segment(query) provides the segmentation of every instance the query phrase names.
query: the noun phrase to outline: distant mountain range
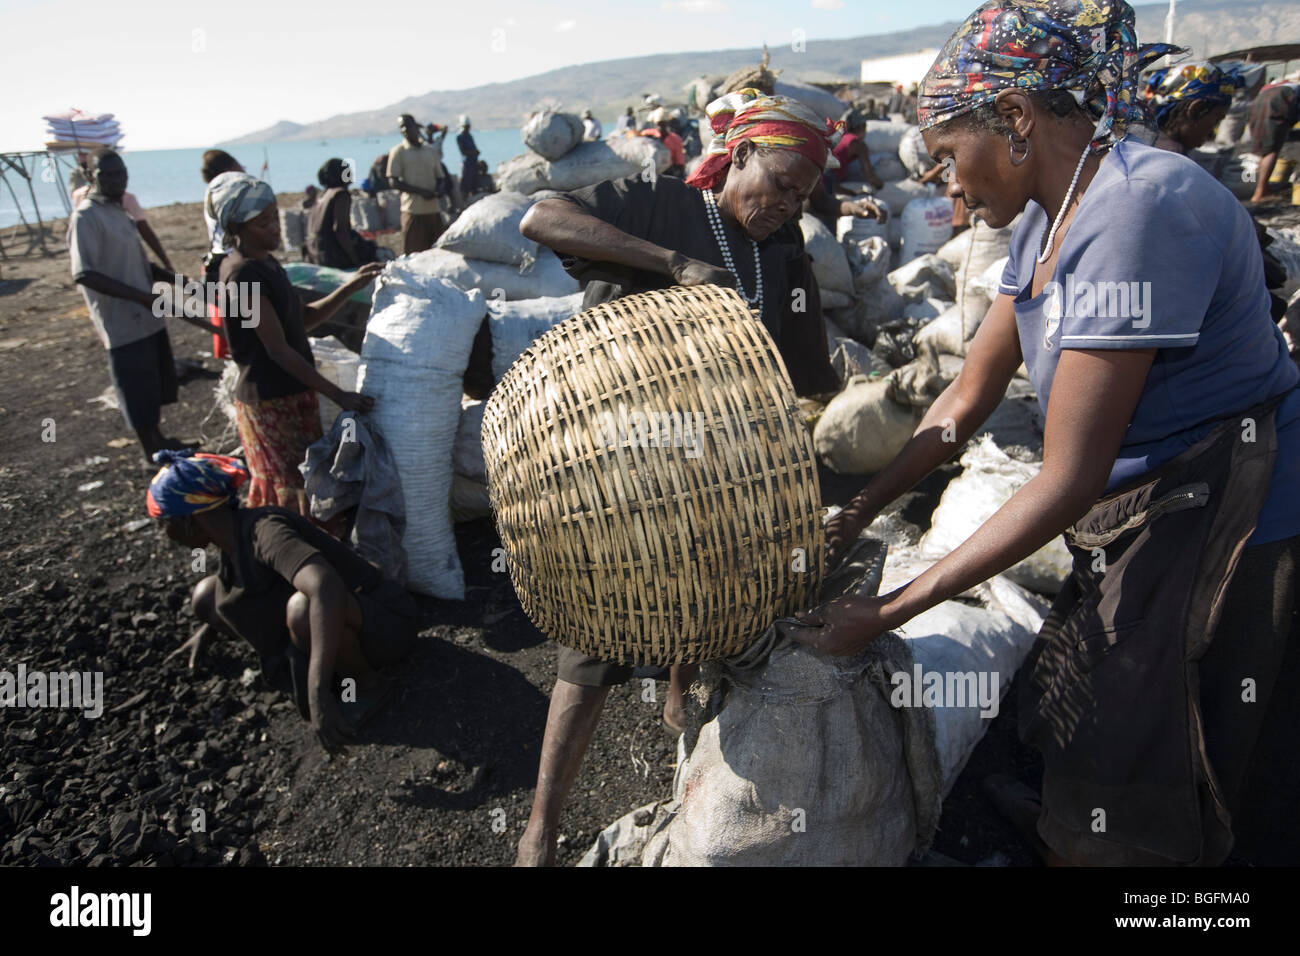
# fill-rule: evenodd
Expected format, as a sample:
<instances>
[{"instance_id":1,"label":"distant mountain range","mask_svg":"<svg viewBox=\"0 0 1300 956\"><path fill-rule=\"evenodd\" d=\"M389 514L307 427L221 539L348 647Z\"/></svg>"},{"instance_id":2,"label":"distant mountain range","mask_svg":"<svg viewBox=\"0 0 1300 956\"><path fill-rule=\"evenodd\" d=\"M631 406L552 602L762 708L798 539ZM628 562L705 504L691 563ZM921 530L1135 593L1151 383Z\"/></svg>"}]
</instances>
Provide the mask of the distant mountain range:
<instances>
[{"instance_id":1,"label":"distant mountain range","mask_svg":"<svg viewBox=\"0 0 1300 956\"><path fill-rule=\"evenodd\" d=\"M477 128L518 128L531 111L542 105L559 105L572 110L591 108L596 115L608 121L651 91L660 93L666 102L682 101L684 86L697 76L726 74L759 61L760 50L743 49L645 56L576 65L517 80L454 91L424 93L374 110L340 115L305 124L285 120L222 144L228 146L281 141L301 141L391 134L397 113L410 112L422 122L454 123L456 115L468 112ZM1174 40L1201 58L1268 43L1300 42L1300 3L1272 0L1180 0ZM957 24L951 22L894 33L837 40L808 41L805 52L795 53L788 46L773 48L771 66L787 79L823 82L837 78L851 83L859 78L861 60L907 53L943 45ZM1139 37L1148 42L1163 39L1167 2L1135 6Z\"/></svg>"}]
</instances>

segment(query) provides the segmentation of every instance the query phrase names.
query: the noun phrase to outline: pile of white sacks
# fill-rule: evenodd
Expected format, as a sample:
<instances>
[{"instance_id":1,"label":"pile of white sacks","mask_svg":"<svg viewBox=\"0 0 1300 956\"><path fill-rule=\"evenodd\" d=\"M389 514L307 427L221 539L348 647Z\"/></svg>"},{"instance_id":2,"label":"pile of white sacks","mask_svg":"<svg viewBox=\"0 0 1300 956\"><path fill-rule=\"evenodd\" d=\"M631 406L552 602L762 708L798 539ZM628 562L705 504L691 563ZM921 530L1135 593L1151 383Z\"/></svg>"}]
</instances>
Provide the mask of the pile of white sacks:
<instances>
[{"instance_id":1,"label":"pile of white sacks","mask_svg":"<svg viewBox=\"0 0 1300 956\"><path fill-rule=\"evenodd\" d=\"M582 143L583 122L574 114L544 109L531 115L521 132L527 152L498 166L496 182L499 189L530 196L543 191L570 191L610 180L642 174L649 176L664 172L670 164L669 150L652 137L613 135L604 140Z\"/></svg>"},{"instance_id":2,"label":"pile of white sacks","mask_svg":"<svg viewBox=\"0 0 1300 956\"><path fill-rule=\"evenodd\" d=\"M555 255L519 234L520 220L536 198L500 191L473 204L445 231L436 248L390 262L379 277L360 357L333 339L313 339L312 346L320 372L347 390L357 389L377 399L369 423L382 434L393 455L408 505L403 547L407 550L410 587L417 592L445 599L463 599L464 587L452 523L490 515L480 435L484 404L462 395L462 382L476 335L486 324L491 338L493 375L498 380L523 351L548 329L581 311L582 295ZM339 409L322 402L322 427L328 432Z\"/></svg>"}]
</instances>

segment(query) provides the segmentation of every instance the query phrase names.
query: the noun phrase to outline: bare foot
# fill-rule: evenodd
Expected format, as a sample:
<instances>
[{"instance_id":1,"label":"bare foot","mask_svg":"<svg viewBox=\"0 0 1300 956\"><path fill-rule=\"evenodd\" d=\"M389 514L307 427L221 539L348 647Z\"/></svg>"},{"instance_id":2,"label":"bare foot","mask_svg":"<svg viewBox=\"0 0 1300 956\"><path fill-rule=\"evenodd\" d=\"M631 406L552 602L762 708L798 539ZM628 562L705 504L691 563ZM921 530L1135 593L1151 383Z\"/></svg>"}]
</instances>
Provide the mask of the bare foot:
<instances>
[{"instance_id":1,"label":"bare foot","mask_svg":"<svg viewBox=\"0 0 1300 956\"><path fill-rule=\"evenodd\" d=\"M547 835L539 829L528 825L517 846L516 867L546 867L555 865L556 849L556 841L553 834Z\"/></svg>"}]
</instances>

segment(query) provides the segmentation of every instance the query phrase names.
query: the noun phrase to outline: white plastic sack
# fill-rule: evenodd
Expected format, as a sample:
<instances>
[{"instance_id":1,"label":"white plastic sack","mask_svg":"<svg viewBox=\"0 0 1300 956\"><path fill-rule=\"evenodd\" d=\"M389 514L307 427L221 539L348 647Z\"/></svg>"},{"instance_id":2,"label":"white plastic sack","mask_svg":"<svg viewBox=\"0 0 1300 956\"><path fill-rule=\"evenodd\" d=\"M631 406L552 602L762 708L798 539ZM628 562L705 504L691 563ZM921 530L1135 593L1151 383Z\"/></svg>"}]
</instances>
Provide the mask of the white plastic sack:
<instances>
[{"instance_id":1,"label":"white plastic sack","mask_svg":"<svg viewBox=\"0 0 1300 956\"><path fill-rule=\"evenodd\" d=\"M907 206L916 199L929 197L929 187L915 180L906 179L886 184L884 188L874 193L873 198L883 199L888 205L892 213L890 224L900 229L901 217Z\"/></svg>"},{"instance_id":2,"label":"white plastic sack","mask_svg":"<svg viewBox=\"0 0 1300 956\"><path fill-rule=\"evenodd\" d=\"M351 205L351 227L359 232L368 231L381 231L384 227L384 221L381 215L377 201L363 193L357 193L352 196Z\"/></svg>"},{"instance_id":3,"label":"white plastic sack","mask_svg":"<svg viewBox=\"0 0 1300 956\"><path fill-rule=\"evenodd\" d=\"M487 309L480 293L463 291L443 279L421 275L399 261L388 265L377 281L372 313L362 348L358 389L376 399L370 419L389 445L398 469L407 506L407 523L402 543L408 558L408 586L419 593L446 599L463 600L464 582L450 516L453 450L460 417L463 377L473 342Z\"/></svg>"},{"instance_id":4,"label":"white plastic sack","mask_svg":"<svg viewBox=\"0 0 1300 956\"><path fill-rule=\"evenodd\" d=\"M955 304L948 300L930 297L917 301L911 302L904 306L902 313L903 318L920 320L926 322L934 320L949 310Z\"/></svg>"},{"instance_id":5,"label":"white plastic sack","mask_svg":"<svg viewBox=\"0 0 1300 956\"><path fill-rule=\"evenodd\" d=\"M847 104L828 92L812 85L789 80L778 79L774 84L774 95L790 97L800 101L815 113L822 117L837 121L848 108Z\"/></svg>"},{"instance_id":6,"label":"white plastic sack","mask_svg":"<svg viewBox=\"0 0 1300 956\"><path fill-rule=\"evenodd\" d=\"M950 682L955 695L930 707L934 717L935 741L943 784L942 793L946 797L997 713L1042 624L1046 607L1001 575L975 589L983 606L975 607L956 601L946 601L914 617L895 631L907 644L915 661L911 681L896 688L900 701L910 692L914 703L917 667L922 680L922 701L927 674L939 675L946 689ZM959 694L966 696L966 706L960 706ZM881 590L898 585L882 582Z\"/></svg>"},{"instance_id":7,"label":"white plastic sack","mask_svg":"<svg viewBox=\"0 0 1300 956\"><path fill-rule=\"evenodd\" d=\"M1287 272L1287 281L1281 289L1273 291L1282 299L1289 300L1300 287L1300 241L1300 231L1279 227L1267 229L1268 233L1274 240L1267 248L1267 252L1275 258Z\"/></svg>"},{"instance_id":8,"label":"white plastic sack","mask_svg":"<svg viewBox=\"0 0 1300 956\"><path fill-rule=\"evenodd\" d=\"M360 355L346 347L335 335L323 338L308 338L317 370L321 375L345 391L355 391L360 364ZM329 398L319 395L318 400L322 431L328 434L342 409Z\"/></svg>"},{"instance_id":9,"label":"white plastic sack","mask_svg":"<svg viewBox=\"0 0 1300 956\"><path fill-rule=\"evenodd\" d=\"M377 200L380 210L383 230L401 230L401 192L397 190L385 190L377 193Z\"/></svg>"},{"instance_id":10,"label":"white plastic sack","mask_svg":"<svg viewBox=\"0 0 1300 956\"><path fill-rule=\"evenodd\" d=\"M889 153L898 154L902 139L912 127L908 124L890 121L874 120L867 120L865 138L868 150L871 155L879 153Z\"/></svg>"},{"instance_id":11,"label":"white plastic sack","mask_svg":"<svg viewBox=\"0 0 1300 956\"><path fill-rule=\"evenodd\" d=\"M436 248L404 257L400 261L413 271L422 275L446 279L464 290L479 289L486 298L512 300L571 295L578 290L578 283L563 268L555 254L545 247L539 247L537 258L529 269L523 270L517 266L466 258L458 253Z\"/></svg>"},{"instance_id":12,"label":"white plastic sack","mask_svg":"<svg viewBox=\"0 0 1300 956\"><path fill-rule=\"evenodd\" d=\"M931 343L941 353L960 356L965 354L965 341L963 337L962 314L959 308L953 307L930 321L918 331L913 341L918 348Z\"/></svg>"},{"instance_id":13,"label":"white plastic sack","mask_svg":"<svg viewBox=\"0 0 1300 956\"><path fill-rule=\"evenodd\" d=\"M814 445L819 458L832 470L842 474L866 474L878 472L890 462L912 436L923 415L922 410L899 404L888 395L888 380L853 377L825 409L814 430Z\"/></svg>"},{"instance_id":14,"label":"white plastic sack","mask_svg":"<svg viewBox=\"0 0 1300 956\"><path fill-rule=\"evenodd\" d=\"M520 193L502 191L486 196L468 207L437 241L437 247L458 253L470 259L521 266L528 266L536 259L538 247L537 243L523 236L519 230L520 222L533 203L530 198Z\"/></svg>"},{"instance_id":15,"label":"white plastic sack","mask_svg":"<svg viewBox=\"0 0 1300 956\"><path fill-rule=\"evenodd\" d=\"M548 160L558 160L570 152L583 139L583 124L581 118L573 114L556 112L546 108L533 114L524 125L522 132L523 141L534 152Z\"/></svg>"},{"instance_id":16,"label":"white plastic sack","mask_svg":"<svg viewBox=\"0 0 1300 956\"><path fill-rule=\"evenodd\" d=\"M1041 464L1023 462L1010 458L986 435L974 442L959 460L964 472L949 484L931 518L931 527L921 539L920 548L924 556L937 559L953 551L998 510L1021 487L1038 473ZM1054 595L1070 572L1072 560L1063 539L1057 538L1007 571L1006 576L1024 587L1043 594Z\"/></svg>"},{"instance_id":17,"label":"white plastic sack","mask_svg":"<svg viewBox=\"0 0 1300 956\"><path fill-rule=\"evenodd\" d=\"M952 237L953 221L952 201L946 197L928 196L909 203L900 215L902 234L902 256L904 263L920 256L937 252Z\"/></svg>"},{"instance_id":18,"label":"white plastic sack","mask_svg":"<svg viewBox=\"0 0 1300 956\"><path fill-rule=\"evenodd\" d=\"M909 172L897 154L891 153L882 153L878 154L871 154L870 158L873 171L883 180L888 183L908 178Z\"/></svg>"},{"instance_id":19,"label":"white plastic sack","mask_svg":"<svg viewBox=\"0 0 1300 956\"><path fill-rule=\"evenodd\" d=\"M918 126L911 126L901 139L898 149L898 155L902 164L909 173L919 176L928 171L935 164L926 149L921 132Z\"/></svg>"},{"instance_id":20,"label":"white plastic sack","mask_svg":"<svg viewBox=\"0 0 1300 956\"><path fill-rule=\"evenodd\" d=\"M490 300L488 304L488 319L492 345L492 369L495 380L500 381L508 369L537 338L553 327L582 311L583 294L579 292L565 296L533 298L510 301Z\"/></svg>"},{"instance_id":21,"label":"white plastic sack","mask_svg":"<svg viewBox=\"0 0 1300 956\"><path fill-rule=\"evenodd\" d=\"M295 250L300 249L306 245L306 214L304 210L283 208L279 212L280 228L283 248Z\"/></svg>"},{"instance_id":22,"label":"white plastic sack","mask_svg":"<svg viewBox=\"0 0 1300 956\"><path fill-rule=\"evenodd\" d=\"M888 274L887 278L891 286L908 302L920 301L929 298L943 298L952 299L955 291L953 268L935 254L928 254L913 259Z\"/></svg>"},{"instance_id":23,"label":"white plastic sack","mask_svg":"<svg viewBox=\"0 0 1300 956\"><path fill-rule=\"evenodd\" d=\"M837 237L843 242L849 240L860 242L873 237L880 237L888 241L890 233L888 221L892 216L892 212L887 202L877 199L877 204L883 206L886 213L891 213L884 224L873 218L867 218L855 216L840 216L837 221Z\"/></svg>"},{"instance_id":24,"label":"white plastic sack","mask_svg":"<svg viewBox=\"0 0 1300 956\"><path fill-rule=\"evenodd\" d=\"M815 216L805 212L799 222L804 238L806 251L812 259L813 274L824 297L828 291L841 293L850 297L854 288L853 279L843 248L825 225Z\"/></svg>"},{"instance_id":25,"label":"white plastic sack","mask_svg":"<svg viewBox=\"0 0 1300 956\"><path fill-rule=\"evenodd\" d=\"M861 240L848 237L840 243L844 247L852 276L855 293L861 293L874 286L887 276L891 259L891 255L887 240L880 236L875 236Z\"/></svg>"},{"instance_id":26,"label":"white plastic sack","mask_svg":"<svg viewBox=\"0 0 1300 956\"><path fill-rule=\"evenodd\" d=\"M487 478L482 446L481 433L485 402L463 396L453 452L453 473L485 483Z\"/></svg>"},{"instance_id":27,"label":"white plastic sack","mask_svg":"<svg viewBox=\"0 0 1300 956\"><path fill-rule=\"evenodd\" d=\"M605 140L580 144L557 161L550 162L535 154L529 153L502 164L498 169L497 184L500 189L529 194L545 189L569 191L606 181L640 174L663 173L670 164L670 153L662 143L652 137L634 136L613 136Z\"/></svg>"}]
</instances>

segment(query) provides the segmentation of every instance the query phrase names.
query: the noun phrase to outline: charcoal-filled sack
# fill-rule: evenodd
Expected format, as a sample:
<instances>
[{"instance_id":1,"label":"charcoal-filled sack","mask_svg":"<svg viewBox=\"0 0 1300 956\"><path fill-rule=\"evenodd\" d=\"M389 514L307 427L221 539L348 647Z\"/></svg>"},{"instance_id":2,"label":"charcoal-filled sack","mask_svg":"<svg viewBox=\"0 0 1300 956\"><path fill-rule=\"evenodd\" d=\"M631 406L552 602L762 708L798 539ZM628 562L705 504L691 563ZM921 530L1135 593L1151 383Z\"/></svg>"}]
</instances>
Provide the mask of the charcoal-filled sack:
<instances>
[{"instance_id":1,"label":"charcoal-filled sack","mask_svg":"<svg viewBox=\"0 0 1300 956\"><path fill-rule=\"evenodd\" d=\"M828 292L839 293L846 297L851 296L854 290L853 278L843 247L821 220L809 213L804 213L800 221L800 227L804 237L806 251L812 260L813 272L825 304L825 297ZM848 301L840 301L838 305L845 305Z\"/></svg>"},{"instance_id":2,"label":"charcoal-filled sack","mask_svg":"<svg viewBox=\"0 0 1300 956\"><path fill-rule=\"evenodd\" d=\"M296 209L279 209L279 215L282 243L285 249L299 250L306 245L306 215L304 211Z\"/></svg>"},{"instance_id":3,"label":"charcoal-filled sack","mask_svg":"<svg viewBox=\"0 0 1300 956\"><path fill-rule=\"evenodd\" d=\"M324 377L345 391L355 391L361 358L334 335L324 338L308 338L317 370ZM340 406L322 394L318 399L322 431L328 434L341 410Z\"/></svg>"},{"instance_id":4,"label":"charcoal-filled sack","mask_svg":"<svg viewBox=\"0 0 1300 956\"><path fill-rule=\"evenodd\" d=\"M359 232L376 232L384 229L384 220L377 201L363 194L354 194L352 198L351 211L351 226Z\"/></svg>"},{"instance_id":5,"label":"charcoal-filled sack","mask_svg":"<svg viewBox=\"0 0 1300 956\"><path fill-rule=\"evenodd\" d=\"M548 160L558 160L574 149L582 140L584 127L581 118L573 114L543 109L533 114L524 125L522 135L525 144L534 152Z\"/></svg>"},{"instance_id":6,"label":"charcoal-filled sack","mask_svg":"<svg viewBox=\"0 0 1300 956\"><path fill-rule=\"evenodd\" d=\"M919 424L923 414L921 410L897 402L891 395L889 381L858 376L850 379L842 392L831 401L818 421L814 431L814 444L819 458L828 467L841 474L863 474L876 473L889 464L910 438Z\"/></svg>"},{"instance_id":7,"label":"charcoal-filled sack","mask_svg":"<svg viewBox=\"0 0 1300 956\"><path fill-rule=\"evenodd\" d=\"M984 436L972 444L959 460L964 472L947 486L931 519L931 527L921 539L920 548L924 556L937 559L955 550L1040 470L1041 463L1015 460L998 447L990 437ZM1007 578L1031 590L1050 596L1055 595L1070 572L1072 560L1063 539L1059 536L1004 573Z\"/></svg>"},{"instance_id":8,"label":"charcoal-filled sack","mask_svg":"<svg viewBox=\"0 0 1300 956\"><path fill-rule=\"evenodd\" d=\"M605 140L580 144L558 160L549 161L531 152L501 164L498 170L497 183L499 189L531 194L543 189L570 191L609 180L638 175L657 175L666 171L670 164L670 153L664 145L652 137L638 136L613 136Z\"/></svg>"},{"instance_id":9,"label":"charcoal-filled sack","mask_svg":"<svg viewBox=\"0 0 1300 956\"><path fill-rule=\"evenodd\" d=\"M913 126L902 136L898 149L898 155L902 164L909 173L919 176L928 171L935 164L926 149L922 135L919 127Z\"/></svg>"},{"instance_id":10,"label":"charcoal-filled sack","mask_svg":"<svg viewBox=\"0 0 1300 956\"><path fill-rule=\"evenodd\" d=\"M400 261L389 264L378 280L361 354L358 389L376 400L369 419L386 440L399 470L408 521L401 541L408 557L408 586L413 590L436 598L463 600L464 584L450 513L454 445L461 414L462 382L473 341L487 311L483 297L476 291L465 292L445 280L417 273Z\"/></svg>"},{"instance_id":11,"label":"charcoal-filled sack","mask_svg":"<svg viewBox=\"0 0 1300 956\"><path fill-rule=\"evenodd\" d=\"M518 226L534 201L520 193L501 191L485 197L469 206L442 235L437 242L438 248L458 253L466 258L525 267L530 266L537 256L538 244L522 235Z\"/></svg>"},{"instance_id":12,"label":"charcoal-filled sack","mask_svg":"<svg viewBox=\"0 0 1300 956\"><path fill-rule=\"evenodd\" d=\"M865 138L870 155L889 153L897 154L904 137L911 128L910 124L878 120L867 120Z\"/></svg>"},{"instance_id":13,"label":"charcoal-filled sack","mask_svg":"<svg viewBox=\"0 0 1300 956\"><path fill-rule=\"evenodd\" d=\"M535 340L555 326L582 311L583 294L579 292L567 296L509 300L489 300L488 305L488 317L492 348L492 369L494 378L499 381L514 362Z\"/></svg>"},{"instance_id":14,"label":"charcoal-filled sack","mask_svg":"<svg viewBox=\"0 0 1300 956\"><path fill-rule=\"evenodd\" d=\"M563 268L557 256L546 247L539 247L536 259L528 268L483 260L471 259L449 250L435 248L400 259L410 270L426 276L446 279L464 290L479 289L488 300L512 300L571 295L578 291L578 283Z\"/></svg>"}]
</instances>

